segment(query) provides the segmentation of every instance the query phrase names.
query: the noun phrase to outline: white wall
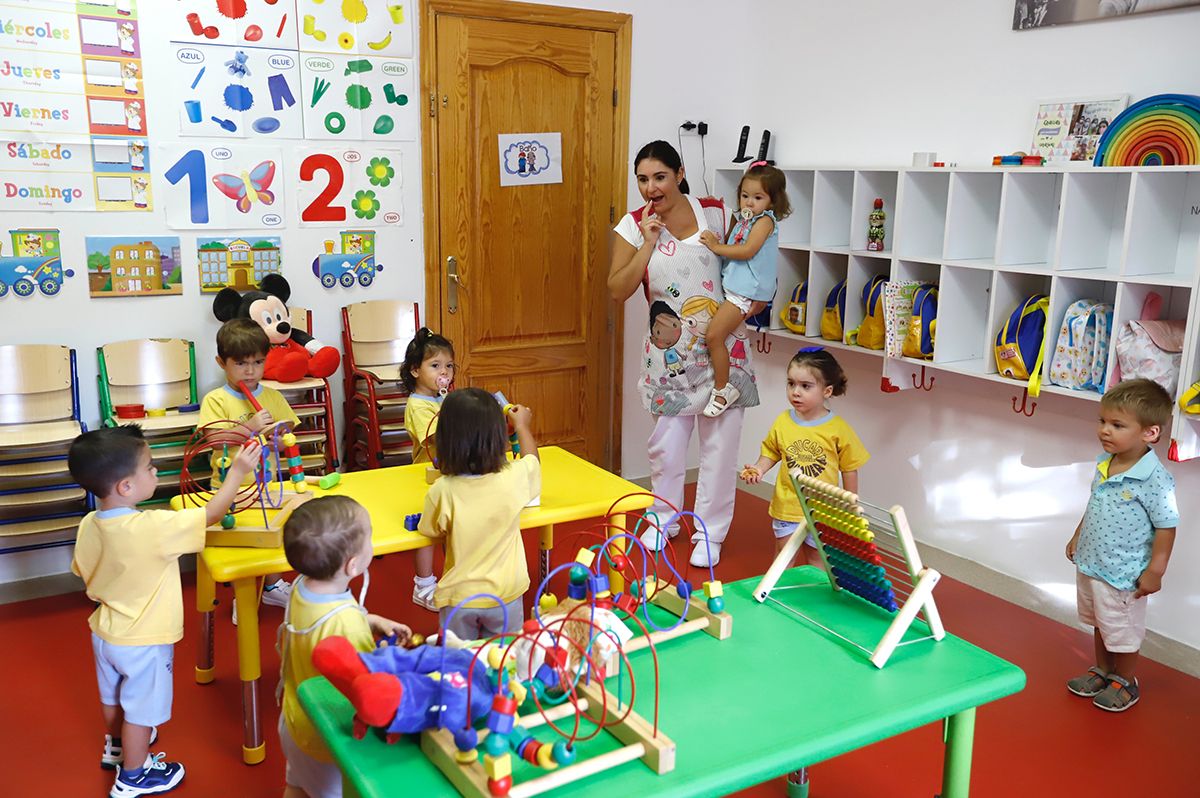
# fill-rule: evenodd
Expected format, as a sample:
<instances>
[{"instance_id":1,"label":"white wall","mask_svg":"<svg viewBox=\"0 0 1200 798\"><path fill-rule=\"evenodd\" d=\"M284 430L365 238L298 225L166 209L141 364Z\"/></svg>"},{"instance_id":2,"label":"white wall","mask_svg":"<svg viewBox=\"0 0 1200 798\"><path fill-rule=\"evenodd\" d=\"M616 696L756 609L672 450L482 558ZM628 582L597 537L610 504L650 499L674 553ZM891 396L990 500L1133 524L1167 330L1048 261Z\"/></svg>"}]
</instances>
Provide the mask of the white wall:
<instances>
[{"instance_id":1,"label":"white wall","mask_svg":"<svg viewBox=\"0 0 1200 798\"><path fill-rule=\"evenodd\" d=\"M1010 31L1011 1L948 3L932 0L795 3L778 0L745 0L735 5L714 0L611 1L546 3L634 14L630 154L654 137L673 140L683 119L705 119L712 129L706 141L708 174L731 159L742 123L773 129L780 163L906 165L913 150L932 150L960 164L989 163L993 154L1027 148L1035 99L1124 92L1136 99L1163 91L1200 92L1200 55L1191 44L1200 23L1200 11L1190 10L1020 33ZM1086 502L1089 469L1096 450L1090 417L1094 406L1045 396L1032 420L1012 414L1008 394L967 378L940 374L934 392L878 393L878 361L850 353L842 360L852 379L850 394L835 405L857 428L875 457L864 471L864 489L877 503L904 503L920 539L1031 583L1054 601L1071 604L1071 570L1061 551ZM0 300L0 341L63 341L79 349L85 418L96 421L93 347L106 341L148 335L177 335L195 338L201 360L210 363L216 323L193 284L180 299L90 300L79 277L54 302ZM338 306L370 296L423 297L418 146L405 147L406 225L379 248L390 270L376 290L326 294L305 278L304 264L325 232L292 228L284 233L286 274L292 275L298 301L316 308L318 337L337 342ZM1200 648L1200 544L1197 523L1184 520L1164 592L1151 604L1150 627L1169 637ZM644 304L636 296L626 306L622 471L628 477L646 476L645 442L651 425L635 394L636 350L643 334ZM165 232L162 213L58 216L67 257L82 258L83 234L99 232ZM742 447L745 459L754 459L759 438L783 404L782 372L789 354L779 342L757 368L766 405L748 414ZM1184 519L1196 518L1200 464L1174 465ZM0 581L64 569L43 556L16 563L0 560ZM698 139L684 136L684 154L695 191L703 191ZM151 114L162 113L171 89L146 69ZM143 44L151 61L164 55L155 20L145 20ZM50 225L51 218L0 213L0 226ZM204 367L202 383L217 381L216 367ZM630 206L638 198L630 164Z\"/></svg>"}]
</instances>

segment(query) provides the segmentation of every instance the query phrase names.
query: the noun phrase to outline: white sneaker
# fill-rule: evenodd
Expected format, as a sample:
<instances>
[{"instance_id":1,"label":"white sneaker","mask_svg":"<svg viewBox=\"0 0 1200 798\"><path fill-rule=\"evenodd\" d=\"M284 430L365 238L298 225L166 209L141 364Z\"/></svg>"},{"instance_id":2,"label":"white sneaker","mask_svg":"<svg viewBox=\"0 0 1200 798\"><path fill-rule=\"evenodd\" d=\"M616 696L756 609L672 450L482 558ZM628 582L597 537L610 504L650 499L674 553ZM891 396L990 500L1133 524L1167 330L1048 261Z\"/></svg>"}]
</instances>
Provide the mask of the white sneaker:
<instances>
[{"instance_id":1,"label":"white sneaker","mask_svg":"<svg viewBox=\"0 0 1200 798\"><path fill-rule=\"evenodd\" d=\"M434 602L434 594L437 584L436 579L426 585L414 584L412 599L414 604L418 607L434 612L438 612L438 608Z\"/></svg>"},{"instance_id":2,"label":"white sneaker","mask_svg":"<svg viewBox=\"0 0 1200 798\"><path fill-rule=\"evenodd\" d=\"M281 578L271 585L265 586L263 590L261 603L265 605L281 607L285 607L288 605L292 589L292 584Z\"/></svg>"},{"instance_id":3,"label":"white sneaker","mask_svg":"<svg viewBox=\"0 0 1200 798\"><path fill-rule=\"evenodd\" d=\"M678 534L678 530L669 530L665 538L661 531L654 527L650 527L640 535L640 539L647 548L652 551L661 551L666 546L665 539L673 538Z\"/></svg>"},{"instance_id":4,"label":"white sneaker","mask_svg":"<svg viewBox=\"0 0 1200 798\"><path fill-rule=\"evenodd\" d=\"M689 561L692 566L705 568L717 565L720 559L721 547L720 543L710 541L707 543L702 539L695 545Z\"/></svg>"},{"instance_id":5,"label":"white sneaker","mask_svg":"<svg viewBox=\"0 0 1200 798\"><path fill-rule=\"evenodd\" d=\"M741 395L739 390L731 384L727 383L724 389L718 390L715 388L711 389L709 400L702 413L707 417L716 417L720 415L734 403ZM724 400L720 403L718 399Z\"/></svg>"},{"instance_id":6,"label":"white sneaker","mask_svg":"<svg viewBox=\"0 0 1200 798\"><path fill-rule=\"evenodd\" d=\"M106 734L104 747L101 759L101 767L106 770L114 770L123 764L123 747L120 738L115 738L110 735ZM149 744L153 745L158 739L157 727L151 727L151 732Z\"/></svg>"}]
</instances>

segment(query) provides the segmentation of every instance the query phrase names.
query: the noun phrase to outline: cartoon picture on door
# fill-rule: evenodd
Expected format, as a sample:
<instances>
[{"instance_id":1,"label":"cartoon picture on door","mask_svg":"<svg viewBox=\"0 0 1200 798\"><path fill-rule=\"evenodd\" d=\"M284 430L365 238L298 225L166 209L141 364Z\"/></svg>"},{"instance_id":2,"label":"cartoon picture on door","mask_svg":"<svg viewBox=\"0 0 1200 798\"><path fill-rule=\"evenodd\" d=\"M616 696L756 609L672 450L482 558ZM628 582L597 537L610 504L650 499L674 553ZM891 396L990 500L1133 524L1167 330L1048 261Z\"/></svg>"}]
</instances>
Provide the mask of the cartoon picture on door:
<instances>
[{"instance_id":1,"label":"cartoon picture on door","mask_svg":"<svg viewBox=\"0 0 1200 798\"><path fill-rule=\"evenodd\" d=\"M173 3L174 8L169 12L170 40L176 42L234 45L245 47L260 47L293 50L297 49L297 16L294 3L275 0L216 0L212 2Z\"/></svg>"},{"instance_id":2,"label":"cartoon picture on door","mask_svg":"<svg viewBox=\"0 0 1200 798\"><path fill-rule=\"evenodd\" d=\"M389 56L407 58L413 55L412 15L416 4L399 0L297 0L296 7L300 25L299 48L304 51L359 55Z\"/></svg>"},{"instance_id":3,"label":"cartoon picture on door","mask_svg":"<svg viewBox=\"0 0 1200 798\"><path fill-rule=\"evenodd\" d=\"M298 101L300 94L300 75L294 51L212 45L174 46L173 84L178 90L176 97L180 134L191 136L250 138L303 138L301 107Z\"/></svg>"},{"instance_id":4,"label":"cartoon picture on door","mask_svg":"<svg viewBox=\"0 0 1200 798\"><path fill-rule=\"evenodd\" d=\"M401 151L365 148L361 150L306 150L301 152L297 189L300 222L302 226L330 224L377 227L403 224L402 195Z\"/></svg>"},{"instance_id":5,"label":"cartoon picture on door","mask_svg":"<svg viewBox=\"0 0 1200 798\"><path fill-rule=\"evenodd\" d=\"M320 55L302 54L301 70L303 90L299 98L303 106L304 126L306 139L372 140L376 139L415 140L418 132L417 107L412 62L404 60L371 58L337 55Z\"/></svg>"}]
</instances>

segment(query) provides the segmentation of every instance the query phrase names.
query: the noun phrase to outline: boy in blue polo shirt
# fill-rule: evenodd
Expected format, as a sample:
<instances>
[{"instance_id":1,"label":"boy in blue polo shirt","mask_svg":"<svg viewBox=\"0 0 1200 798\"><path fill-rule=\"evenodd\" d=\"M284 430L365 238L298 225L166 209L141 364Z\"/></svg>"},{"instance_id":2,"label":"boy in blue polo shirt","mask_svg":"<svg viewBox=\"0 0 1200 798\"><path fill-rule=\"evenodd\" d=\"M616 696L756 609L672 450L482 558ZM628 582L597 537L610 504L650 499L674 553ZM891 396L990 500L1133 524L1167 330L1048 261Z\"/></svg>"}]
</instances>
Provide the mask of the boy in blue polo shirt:
<instances>
[{"instance_id":1,"label":"boy in blue polo shirt","mask_svg":"<svg viewBox=\"0 0 1200 798\"><path fill-rule=\"evenodd\" d=\"M1145 634L1146 597L1160 590L1179 522L1174 482L1151 448L1169 419L1173 403L1168 393L1157 383L1144 379L1123 381L1102 396L1098 435L1106 454L1099 458L1085 514L1066 548L1066 557L1076 564L1078 615L1083 624L1094 626L1096 664L1087 673L1069 680L1066 687L1074 694L1093 698L1093 705L1106 711L1122 712L1139 701L1139 686L1134 673Z\"/></svg>"}]
</instances>

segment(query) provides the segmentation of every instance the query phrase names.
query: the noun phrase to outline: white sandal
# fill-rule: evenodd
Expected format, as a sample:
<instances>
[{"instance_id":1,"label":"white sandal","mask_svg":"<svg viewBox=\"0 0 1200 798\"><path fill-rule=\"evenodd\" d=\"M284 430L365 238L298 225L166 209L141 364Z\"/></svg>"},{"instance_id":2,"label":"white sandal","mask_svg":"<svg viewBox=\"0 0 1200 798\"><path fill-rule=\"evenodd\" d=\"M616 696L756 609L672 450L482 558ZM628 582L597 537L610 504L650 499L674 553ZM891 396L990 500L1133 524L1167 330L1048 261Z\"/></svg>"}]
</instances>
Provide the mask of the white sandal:
<instances>
[{"instance_id":1,"label":"white sandal","mask_svg":"<svg viewBox=\"0 0 1200 798\"><path fill-rule=\"evenodd\" d=\"M719 390L715 388L711 389L710 398L702 413L707 417L716 417L720 415L734 403L741 395L739 390L730 383L727 383L724 389ZM718 399L724 399L723 403L718 402Z\"/></svg>"}]
</instances>

